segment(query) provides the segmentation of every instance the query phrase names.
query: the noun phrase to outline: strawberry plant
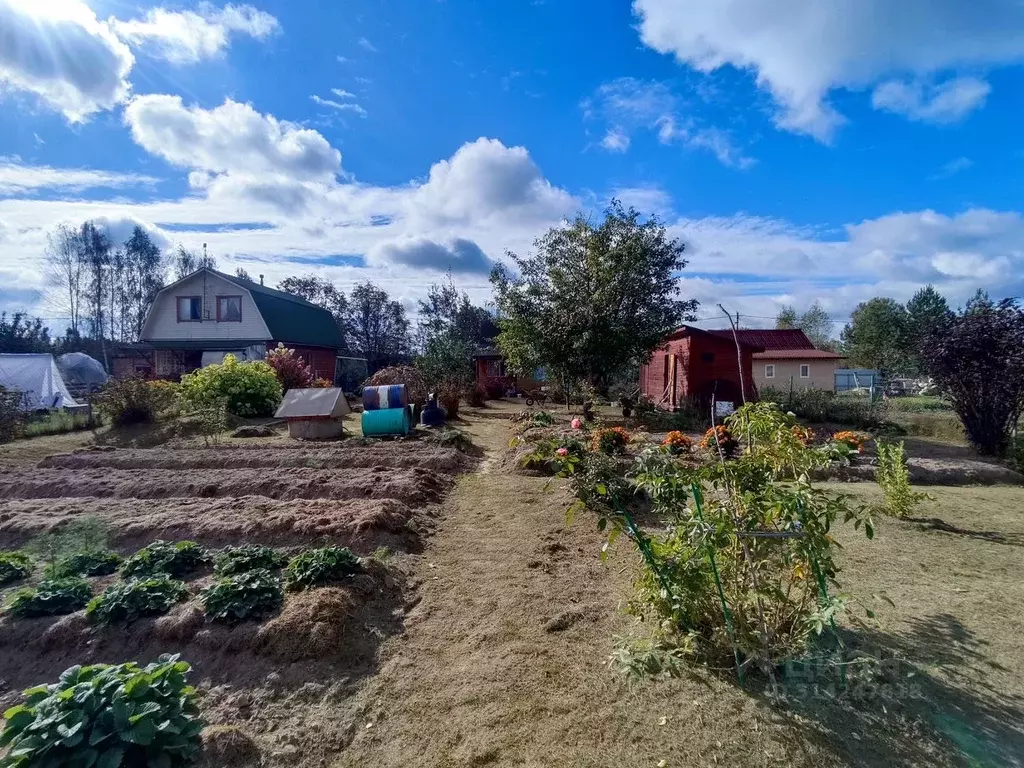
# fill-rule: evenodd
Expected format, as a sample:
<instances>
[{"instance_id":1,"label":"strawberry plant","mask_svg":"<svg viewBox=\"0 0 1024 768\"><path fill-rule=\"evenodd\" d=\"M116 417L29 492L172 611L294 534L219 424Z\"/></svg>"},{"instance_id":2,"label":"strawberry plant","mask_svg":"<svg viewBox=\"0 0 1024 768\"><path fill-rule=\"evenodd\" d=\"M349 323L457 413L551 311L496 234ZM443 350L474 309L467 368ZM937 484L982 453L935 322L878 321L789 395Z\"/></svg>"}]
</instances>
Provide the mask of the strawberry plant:
<instances>
[{"instance_id":1,"label":"strawberry plant","mask_svg":"<svg viewBox=\"0 0 1024 768\"><path fill-rule=\"evenodd\" d=\"M348 578L362 570L359 560L348 548L334 547L306 550L291 560L285 571L285 580L287 588L291 591L298 591L329 583L341 581Z\"/></svg>"},{"instance_id":2,"label":"strawberry plant","mask_svg":"<svg viewBox=\"0 0 1024 768\"><path fill-rule=\"evenodd\" d=\"M209 560L205 550L193 541L168 542L157 540L138 551L123 562L120 572L123 577L144 577L162 575L178 578L190 574Z\"/></svg>"},{"instance_id":3,"label":"strawberry plant","mask_svg":"<svg viewBox=\"0 0 1024 768\"><path fill-rule=\"evenodd\" d=\"M18 551L2 551L0 554L0 586L14 582L24 578L31 573L33 565L31 558L25 553Z\"/></svg>"},{"instance_id":4,"label":"strawberry plant","mask_svg":"<svg viewBox=\"0 0 1024 768\"><path fill-rule=\"evenodd\" d=\"M76 665L66 670L55 684L40 685L23 692L24 701L4 712L5 726L0 738L0 746L9 750L1 764L7 768L30 768L52 766L111 768L141 766L167 768L192 762L199 754L202 723L198 716L194 690L185 680L191 666L174 656L161 656L157 662L141 667L133 662L117 665L98 664L86 666Z\"/></svg>"},{"instance_id":5,"label":"strawberry plant","mask_svg":"<svg viewBox=\"0 0 1024 768\"><path fill-rule=\"evenodd\" d=\"M89 602L86 610L87 616L91 621L100 624L129 623L140 617L161 615L167 612L175 604L185 599L188 593L183 583L169 578L161 574L150 578L134 579L115 583Z\"/></svg>"},{"instance_id":6,"label":"strawberry plant","mask_svg":"<svg viewBox=\"0 0 1024 768\"><path fill-rule=\"evenodd\" d=\"M117 553L108 550L102 551L83 552L63 557L47 565L43 572L44 578L61 579L76 576L95 576L108 575L114 573L122 563L122 558Z\"/></svg>"},{"instance_id":7,"label":"strawberry plant","mask_svg":"<svg viewBox=\"0 0 1024 768\"><path fill-rule=\"evenodd\" d=\"M215 583L200 593L207 615L216 620L234 622L265 617L274 613L282 607L284 596L280 576L265 569L256 569L218 579Z\"/></svg>"},{"instance_id":8,"label":"strawberry plant","mask_svg":"<svg viewBox=\"0 0 1024 768\"><path fill-rule=\"evenodd\" d=\"M243 545L234 547L228 546L215 555L214 573L223 576L242 573L259 569L274 571L282 568L288 563L288 557L271 548L259 545Z\"/></svg>"},{"instance_id":9,"label":"strawberry plant","mask_svg":"<svg viewBox=\"0 0 1024 768\"><path fill-rule=\"evenodd\" d=\"M11 614L20 618L32 618L46 616L70 614L85 607L93 596L90 584L84 578L76 577L44 580L35 587L25 587L15 592L8 605L8 610Z\"/></svg>"}]
</instances>

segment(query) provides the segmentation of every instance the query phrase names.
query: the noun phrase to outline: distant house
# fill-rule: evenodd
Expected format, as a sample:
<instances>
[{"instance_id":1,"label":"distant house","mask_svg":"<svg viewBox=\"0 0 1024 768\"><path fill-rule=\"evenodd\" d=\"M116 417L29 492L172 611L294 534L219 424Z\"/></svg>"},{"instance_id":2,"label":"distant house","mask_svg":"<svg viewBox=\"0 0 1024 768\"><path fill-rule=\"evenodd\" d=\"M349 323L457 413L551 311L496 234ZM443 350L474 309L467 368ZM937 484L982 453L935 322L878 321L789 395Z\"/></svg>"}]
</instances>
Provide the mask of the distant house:
<instances>
[{"instance_id":1,"label":"distant house","mask_svg":"<svg viewBox=\"0 0 1024 768\"><path fill-rule=\"evenodd\" d=\"M830 351L817 349L803 331L798 329L743 329L736 332L741 342L761 347L764 351L753 354L753 380L758 389L766 386L786 390L799 390L812 388L835 391L835 373L845 359L843 355ZM710 332L732 341L733 334L732 330L716 330Z\"/></svg>"},{"instance_id":2,"label":"distant house","mask_svg":"<svg viewBox=\"0 0 1024 768\"><path fill-rule=\"evenodd\" d=\"M520 375L511 370L505 359L496 347L484 347L472 356L476 381L492 390L504 392L509 391L528 392L541 386L545 379L543 370L534 371L531 375Z\"/></svg>"},{"instance_id":3,"label":"distant house","mask_svg":"<svg viewBox=\"0 0 1024 768\"><path fill-rule=\"evenodd\" d=\"M291 349L308 364L315 376L334 381L337 353L344 343L337 322L330 312L298 297L249 280L203 268L158 292L148 315L138 345L132 345L125 356L124 369L146 373L156 378L175 378L209 364L219 362L230 352L241 360L259 360L280 343Z\"/></svg>"},{"instance_id":4,"label":"distant house","mask_svg":"<svg viewBox=\"0 0 1024 768\"><path fill-rule=\"evenodd\" d=\"M701 407L708 406L712 400L738 403L742 401L756 399L756 391L752 371L753 356L763 351L762 347L740 338L739 357L731 333L726 337L715 331L708 331L690 326L684 326L667 337L662 347L656 350L650 362L640 368L640 391L659 407L668 410L676 410L689 401Z\"/></svg>"}]
</instances>

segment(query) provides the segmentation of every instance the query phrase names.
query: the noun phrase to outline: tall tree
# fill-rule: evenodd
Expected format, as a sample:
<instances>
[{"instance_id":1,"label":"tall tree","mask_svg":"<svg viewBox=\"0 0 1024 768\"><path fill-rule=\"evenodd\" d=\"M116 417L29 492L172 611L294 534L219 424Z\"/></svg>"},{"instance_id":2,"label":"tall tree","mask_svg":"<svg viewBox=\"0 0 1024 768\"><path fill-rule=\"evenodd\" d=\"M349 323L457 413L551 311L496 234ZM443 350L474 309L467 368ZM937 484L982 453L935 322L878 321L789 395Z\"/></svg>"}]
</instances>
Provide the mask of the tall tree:
<instances>
[{"instance_id":1,"label":"tall tree","mask_svg":"<svg viewBox=\"0 0 1024 768\"><path fill-rule=\"evenodd\" d=\"M29 317L26 313L15 312L8 321L7 313L3 311L0 315L0 353L40 353L51 352L53 347L49 334L49 330L39 317Z\"/></svg>"},{"instance_id":2,"label":"tall tree","mask_svg":"<svg viewBox=\"0 0 1024 768\"><path fill-rule=\"evenodd\" d=\"M242 267L237 267L235 273L237 278L246 280L250 282L254 282L251 276L246 269Z\"/></svg>"},{"instance_id":3,"label":"tall tree","mask_svg":"<svg viewBox=\"0 0 1024 768\"><path fill-rule=\"evenodd\" d=\"M111 243L105 232L98 228L93 221L87 221L82 224L80 232L86 280L84 296L87 308L85 317L90 336L96 339L103 339L107 323L107 298L111 285L107 278L111 262Z\"/></svg>"},{"instance_id":4,"label":"tall tree","mask_svg":"<svg viewBox=\"0 0 1024 768\"><path fill-rule=\"evenodd\" d=\"M370 282L352 288L346 311L345 328L348 347L351 352L367 359L368 372L372 374L381 368L399 363L406 359L410 352L409 323L402 302L392 300L388 293Z\"/></svg>"},{"instance_id":5,"label":"tall tree","mask_svg":"<svg viewBox=\"0 0 1024 768\"><path fill-rule=\"evenodd\" d=\"M798 315L794 307L790 305L783 305L776 319L776 329L801 329L816 348L831 350L836 346L833 337L834 323L826 309L817 300L803 313Z\"/></svg>"},{"instance_id":6,"label":"tall tree","mask_svg":"<svg viewBox=\"0 0 1024 768\"><path fill-rule=\"evenodd\" d=\"M782 305L776 318L776 329L794 329L798 327L799 317L795 307L791 305Z\"/></svg>"},{"instance_id":7,"label":"tall tree","mask_svg":"<svg viewBox=\"0 0 1024 768\"><path fill-rule=\"evenodd\" d=\"M179 243L171 258L173 273L176 280L181 280L201 268L216 269L216 259L212 256L189 249Z\"/></svg>"},{"instance_id":8,"label":"tall tree","mask_svg":"<svg viewBox=\"0 0 1024 768\"><path fill-rule=\"evenodd\" d=\"M1024 312L1012 299L994 303L985 296L971 302L960 314L952 316L943 325L932 328L921 343L921 359L926 370L935 380L961 420L968 438L984 454L1003 456L1024 409Z\"/></svg>"},{"instance_id":9,"label":"tall tree","mask_svg":"<svg viewBox=\"0 0 1024 768\"><path fill-rule=\"evenodd\" d=\"M924 367L920 357L920 351L924 341L932 331L943 328L953 316L946 299L930 284L915 293L907 303L907 340L914 370L918 373L924 373Z\"/></svg>"},{"instance_id":10,"label":"tall tree","mask_svg":"<svg viewBox=\"0 0 1024 768\"><path fill-rule=\"evenodd\" d=\"M445 283L431 285L425 300L419 302L418 344L421 354L416 362L431 386L448 380L461 392L473 378L472 356L482 346L493 340L498 331L493 317L483 308L474 306L465 292L459 293L450 273Z\"/></svg>"},{"instance_id":11,"label":"tall tree","mask_svg":"<svg viewBox=\"0 0 1024 768\"><path fill-rule=\"evenodd\" d=\"M79 334L82 311L83 294L85 290L85 263L80 230L67 224L60 224L47 235L47 247L44 255L47 281L53 289L49 302L60 312L68 317L71 331L75 334Z\"/></svg>"},{"instance_id":12,"label":"tall tree","mask_svg":"<svg viewBox=\"0 0 1024 768\"><path fill-rule=\"evenodd\" d=\"M842 331L841 338L846 355L853 366L880 370L884 374L904 372L910 365L907 338L908 311L902 304L888 297L876 297L858 305L852 314L850 321Z\"/></svg>"},{"instance_id":13,"label":"tall tree","mask_svg":"<svg viewBox=\"0 0 1024 768\"><path fill-rule=\"evenodd\" d=\"M536 242L534 254L524 257L509 253L521 276L514 276L500 264L491 272L501 329L496 341L514 368L525 372L541 366L572 381L584 381L602 390L616 373L648 359L667 334L692 317L698 302L680 299L676 273L685 267L684 244L668 237L665 228L655 216L644 221L634 208L626 210L614 200L597 226L580 214L570 224L553 228Z\"/></svg>"},{"instance_id":14,"label":"tall tree","mask_svg":"<svg viewBox=\"0 0 1024 768\"><path fill-rule=\"evenodd\" d=\"M136 340L141 334L143 325L157 293L165 286L167 277L167 267L165 258L160 249L142 226L136 226L128 240L124 243L125 275L122 291L122 302L124 317L122 324L122 340Z\"/></svg>"}]
</instances>

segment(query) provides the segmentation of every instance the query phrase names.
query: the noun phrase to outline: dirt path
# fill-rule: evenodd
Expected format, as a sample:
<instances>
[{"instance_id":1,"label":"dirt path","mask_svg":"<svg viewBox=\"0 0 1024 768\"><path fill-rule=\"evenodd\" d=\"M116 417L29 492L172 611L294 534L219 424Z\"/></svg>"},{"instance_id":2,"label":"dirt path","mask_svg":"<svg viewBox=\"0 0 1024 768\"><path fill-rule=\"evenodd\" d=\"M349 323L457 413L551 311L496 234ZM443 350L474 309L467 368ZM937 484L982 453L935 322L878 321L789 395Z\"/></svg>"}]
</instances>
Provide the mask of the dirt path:
<instances>
[{"instance_id":1,"label":"dirt path","mask_svg":"<svg viewBox=\"0 0 1024 768\"><path fill-rule=\"evenodd\" d=\"M477 474L463 476L445 506L445 513L421 560L422 600L407 617L405 633L389 643L380 672L363 693L364 718L337 766L608 766L639 766L711 764L794 765L793 756L775 738L780 734L758 703L710 677L645 686L634 694L627 690L620 675L605 666L616 634L626 622L614 611L628 583L629 550L623 548L619 565L604 567L596 556L600 540L592 527L582 523L563 531L565 498L547 488L547 479L503 474L492 460L485 460ZM473 420L467 430L492 458L508 440L507 422L488 412L485 419ZM741 734L734 725L759 729Z\"/></svg>"}]
</instances>

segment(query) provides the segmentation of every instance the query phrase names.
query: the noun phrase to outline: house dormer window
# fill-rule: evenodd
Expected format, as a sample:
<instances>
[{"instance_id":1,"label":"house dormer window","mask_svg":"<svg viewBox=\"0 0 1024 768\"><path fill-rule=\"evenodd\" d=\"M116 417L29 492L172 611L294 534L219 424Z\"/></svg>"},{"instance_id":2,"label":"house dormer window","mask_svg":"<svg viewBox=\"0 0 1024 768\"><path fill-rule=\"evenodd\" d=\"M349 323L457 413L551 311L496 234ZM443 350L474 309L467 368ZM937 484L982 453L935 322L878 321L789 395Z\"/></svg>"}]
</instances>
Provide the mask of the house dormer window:
<instances>
[{"instance_id":1,"label":"house dormer window","mask_svg":"<svg viewBox=\"0 0 1024 768\"><path fill-rule=\"evenodd\" d=\"M177 299L177 322L201 322L202 298L199 296L179 296Z\"/></svg>"},{"instance_id":2,"label":"house dormer window","mask_svg":"<svg viewBox=\"0 0 1024 768\"><path fill-rule=\"evenodd\" d=\"M241 296L217 296L217 322L241 322Z\"/></svg>"}]
</instances>

